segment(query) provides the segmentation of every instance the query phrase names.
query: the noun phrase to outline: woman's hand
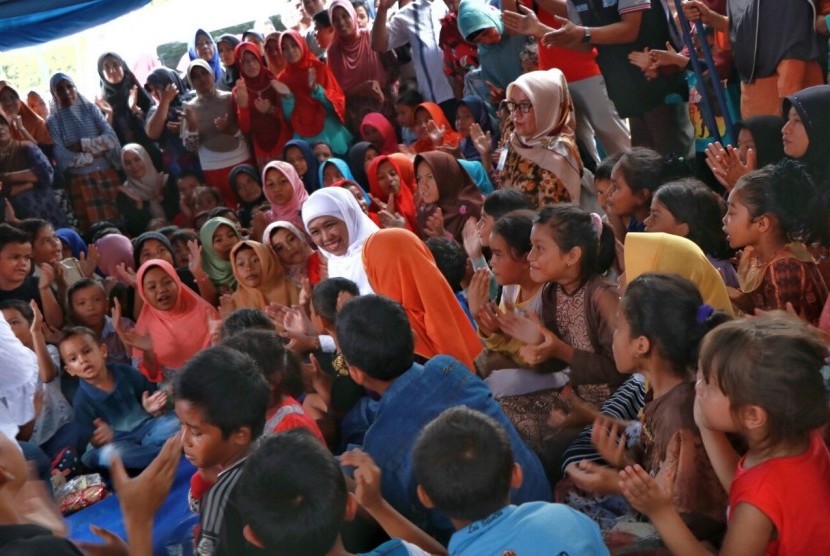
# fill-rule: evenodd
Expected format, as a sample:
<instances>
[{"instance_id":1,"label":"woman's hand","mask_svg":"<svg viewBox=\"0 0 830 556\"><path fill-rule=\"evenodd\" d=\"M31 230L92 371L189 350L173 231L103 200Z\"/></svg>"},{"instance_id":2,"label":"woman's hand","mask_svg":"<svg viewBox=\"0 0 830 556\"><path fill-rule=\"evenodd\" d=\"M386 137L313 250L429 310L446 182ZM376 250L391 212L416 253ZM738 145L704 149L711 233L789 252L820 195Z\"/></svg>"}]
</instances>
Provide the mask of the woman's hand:
<instances>
[{"instance_id":1,"label":"woman's hand","mask_svg":"<svg viewBox=\"0 0 830 556\"><path fill-rule=\"evenodd\" d=\"M269 99L258 97L254 101L254 105L257 110L258 111L263 114L270 114L275 112L276 110L274 106Z\"/></svg>"},{"instance_id":2,"label":"woman's hand","mask_svg":"<svg viewBox=\"0 0 830 556\"><path fill-rule=\"evenodd\" d=\"M287 97L291 96L292 94L288 86L276 79L269 82L271 86L280 96Z\"/></svg>"},{"instance_id":3,"label":"woman's hand","mask_svg":"<svg viewBox=\"0 0 830 556\"><path fill-rule=\"evenodd\" d=\"M249 97L247 87L245 84L244 79L239 79L236 85L235 96L236 102L239 107L244 109L248 108L249 102Z\"/></svg>"}]
</instances>

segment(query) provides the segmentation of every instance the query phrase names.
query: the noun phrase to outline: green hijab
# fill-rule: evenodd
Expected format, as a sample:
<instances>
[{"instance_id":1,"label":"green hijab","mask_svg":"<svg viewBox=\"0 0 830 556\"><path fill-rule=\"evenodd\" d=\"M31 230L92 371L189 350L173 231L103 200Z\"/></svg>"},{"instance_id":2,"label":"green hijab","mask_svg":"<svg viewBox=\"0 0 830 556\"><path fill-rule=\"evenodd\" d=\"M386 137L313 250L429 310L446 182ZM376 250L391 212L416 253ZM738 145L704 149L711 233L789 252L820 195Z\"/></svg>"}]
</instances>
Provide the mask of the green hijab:
<instances>
[{"instance_id":1,"label":"green hijab","mask_svg":"<svg viewBox=\"0 0 830 556\"><path fill-rule=\"evenodd\" d=\"M223 260L212 246L214 234L220 225L224 225L229 227L236 234L238 239L242 239L235 224L227 218L221 217L215 217L208 220L202 227L199 234L202 246L202 266L215 286L229 286L235 289L236 283L230 261Z\"/></svg>"}]
</instances>

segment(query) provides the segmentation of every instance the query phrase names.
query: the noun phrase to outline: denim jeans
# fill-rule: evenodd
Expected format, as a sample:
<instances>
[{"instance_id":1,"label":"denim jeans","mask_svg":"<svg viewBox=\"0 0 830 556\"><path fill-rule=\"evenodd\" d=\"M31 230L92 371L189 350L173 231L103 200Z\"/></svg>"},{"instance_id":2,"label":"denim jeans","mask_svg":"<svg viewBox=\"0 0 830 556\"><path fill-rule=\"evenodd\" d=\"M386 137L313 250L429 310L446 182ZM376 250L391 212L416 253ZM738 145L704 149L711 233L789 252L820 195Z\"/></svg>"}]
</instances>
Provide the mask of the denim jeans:
<instances>
[{"instance_id":1,"label":"denim jeans","mask_svg":"<svg viewBox=\"0 0 830 556\"><path fill-rule=\"evenodd\" d=\"M176 416L172 413L168 413L162 416L148 420L132 431L115 433L115 439L112 444L120 457L125 467L129 469L142 469L148 466L159 452L165 441L179 430L180 424ZM83 464L90 469L100 468L109 466L107 461L101 461L103 446L96 448L90 446L81 458Z\"/></svg>"}]
</instances>

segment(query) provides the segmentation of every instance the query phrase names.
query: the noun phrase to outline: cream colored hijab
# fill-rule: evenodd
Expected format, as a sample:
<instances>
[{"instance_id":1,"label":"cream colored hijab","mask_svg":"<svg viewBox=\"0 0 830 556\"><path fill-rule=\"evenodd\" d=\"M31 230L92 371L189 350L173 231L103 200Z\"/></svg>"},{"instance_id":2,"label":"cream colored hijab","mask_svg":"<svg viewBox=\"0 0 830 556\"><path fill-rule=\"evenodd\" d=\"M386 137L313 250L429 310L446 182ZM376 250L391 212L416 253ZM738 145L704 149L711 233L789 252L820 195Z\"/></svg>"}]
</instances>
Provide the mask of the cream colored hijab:
<instances>
[{"instance_id":1,"label":"cream colored hijab","mask_svg":"<svg viewBox=\"0 0 830 556\"><path fill-rule=\"evenodd\" d=\"M536 124L536 133L529 137L522 137L513 132L509 140L510 148L523 158L555 174L563 183L574 203L579 203L581 188L582 164L575 138L576 120L572 102L565 77L558 68L545 71L535 71L523 74L507 87L506 94L509 99L514 88L520 89L528 98L533 105Z\"/></svg>"}]
</instances>

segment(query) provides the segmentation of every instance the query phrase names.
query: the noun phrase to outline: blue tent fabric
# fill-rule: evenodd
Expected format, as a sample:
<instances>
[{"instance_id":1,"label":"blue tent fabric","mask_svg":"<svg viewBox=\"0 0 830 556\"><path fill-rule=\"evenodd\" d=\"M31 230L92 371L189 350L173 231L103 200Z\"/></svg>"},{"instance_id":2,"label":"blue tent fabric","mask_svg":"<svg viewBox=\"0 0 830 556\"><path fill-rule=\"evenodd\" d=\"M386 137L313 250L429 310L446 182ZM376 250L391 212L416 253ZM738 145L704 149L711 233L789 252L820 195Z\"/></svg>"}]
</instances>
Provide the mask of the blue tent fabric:
<instances>
[{"instance_id":1,"label":"blue tent fabric","mask_svg":"<svg viewBox=\"0 0 830 556\"><path fill-rule=\"evenodd\" d=\"M106 22L150 3L149 0L0 0L0 51L40 44L84 30Z\"/></svg>"},{"instance_id":2,"label":"blue tent fabric","mask_svg":"<svg viewBox=\"0 0 830 556\"><path fill-rule=\"evenodd\" d=\"M188 506L188 494L191 476L197 469L182 457L170 493L155 517L153 527L153 556L166 556L170 554L189 555L193 553L193 529L198 522L198 515L193 513ZM69 539L75 541L84 541L100 543L101 539L94 535L88 527L93 524L109 530L126 540L126 534L117 496L113 495L97 503L66 518L69 529Z\"/></svg>"}]
</instances>

